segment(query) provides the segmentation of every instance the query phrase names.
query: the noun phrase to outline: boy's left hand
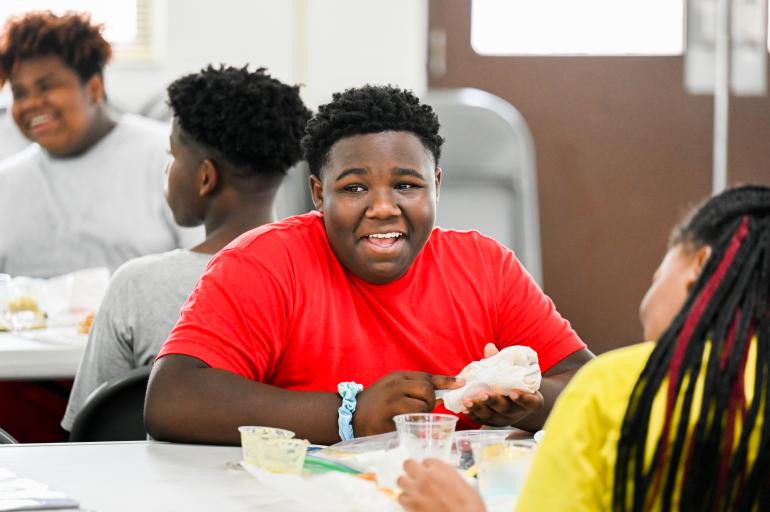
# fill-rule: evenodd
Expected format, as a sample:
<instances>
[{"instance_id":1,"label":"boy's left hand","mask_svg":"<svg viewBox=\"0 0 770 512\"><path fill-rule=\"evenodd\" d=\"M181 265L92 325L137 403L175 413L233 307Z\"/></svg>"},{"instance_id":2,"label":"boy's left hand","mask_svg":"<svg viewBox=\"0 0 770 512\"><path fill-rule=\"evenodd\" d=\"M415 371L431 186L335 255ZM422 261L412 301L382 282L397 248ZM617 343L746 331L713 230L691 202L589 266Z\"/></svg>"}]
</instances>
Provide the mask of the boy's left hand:
<instances>
[{"instance_id":1,"label":"boy's left hand","mask_svg":"<svg viewBox=\"0 0 770 512\"><path fill-rule=\"evenodd\" d=\"M544 398L539 391L532 393L526 390L515 389L507 395L485 392L463 401L465 408L463 412L476 422L498 427L515 425L531 413L540 409L544 403ZM488 358L499 352L493 344L489 343L485 346L484 357Z\"/></svg>"}]
</instances>

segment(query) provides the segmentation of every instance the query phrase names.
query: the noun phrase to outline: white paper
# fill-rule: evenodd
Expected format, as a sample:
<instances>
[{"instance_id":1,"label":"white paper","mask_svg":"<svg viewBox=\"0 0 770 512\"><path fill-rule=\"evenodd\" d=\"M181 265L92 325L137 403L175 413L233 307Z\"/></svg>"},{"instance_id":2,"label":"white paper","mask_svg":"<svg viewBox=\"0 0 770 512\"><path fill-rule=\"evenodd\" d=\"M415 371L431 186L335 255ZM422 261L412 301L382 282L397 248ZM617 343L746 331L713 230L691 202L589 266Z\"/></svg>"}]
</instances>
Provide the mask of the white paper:
<instances>
[{"instance_id":1,"label":"white paper","mask_svg":"<svg viewBox=\"0 0 770 512\"><path fill-rule=\"evenodd\" d=\"M470 363L456 376L465 379L466 383L463 387L457 389L444 392L441 396L447 409L458 414L463 410L463 400L474 397L483 392L508 395L514 388L534 392L540 388L541 375L536 352L529 347L523 346L512 346L504 349L491 357Z\"/></svg>"},{"instance_id":2,"label":"white paper","mask_svg":"<svg viewBox=\"0 0 770 512\"><path fill-rule=\"evenodd\" d=\"M276 474L248 464L242 464L245 470L273 494L280 495L284 500L274 501L262 510L276 512L301 510L308 512L369 512L373 511L394 512L403 510L397 502L378 490L374 483L347 474L332 472L309 478L294 475Z\"/></svg>"}]
</instances>

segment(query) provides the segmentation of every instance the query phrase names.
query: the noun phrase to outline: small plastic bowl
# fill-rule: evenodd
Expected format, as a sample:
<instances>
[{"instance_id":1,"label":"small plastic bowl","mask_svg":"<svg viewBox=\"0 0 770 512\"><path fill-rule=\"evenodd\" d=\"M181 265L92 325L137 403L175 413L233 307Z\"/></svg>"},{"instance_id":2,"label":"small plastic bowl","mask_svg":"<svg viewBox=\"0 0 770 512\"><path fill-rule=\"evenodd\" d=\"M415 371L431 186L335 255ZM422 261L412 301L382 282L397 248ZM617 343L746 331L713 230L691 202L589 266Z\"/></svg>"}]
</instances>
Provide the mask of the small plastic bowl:
<instances>
[{"instance_id":1,"label":"small plastic bowl","mask_svg":"<svg viewBox=\"0 0 770 512\"><path fill-rule=\"evenodd\" d=\"M244 463L260 466L260 452L263 443L273 439L291 439L295 434L291 431L277 428L258 426L240 426L238 429L241 435L241 443Z\"/></svg>"},{"instance_id":2,"label":"small plastic bowl","mask_svg":"<svg viewBox=\"0 0 770 512\"><path fill-rule=\"evenodd\" d=\"M309 443L305 440L300 439L278 438L274 438L263 441L259 450L259 466L264 469L276 473L300 475L302 472L305 458Z\"/></svg>"}]
</instances>

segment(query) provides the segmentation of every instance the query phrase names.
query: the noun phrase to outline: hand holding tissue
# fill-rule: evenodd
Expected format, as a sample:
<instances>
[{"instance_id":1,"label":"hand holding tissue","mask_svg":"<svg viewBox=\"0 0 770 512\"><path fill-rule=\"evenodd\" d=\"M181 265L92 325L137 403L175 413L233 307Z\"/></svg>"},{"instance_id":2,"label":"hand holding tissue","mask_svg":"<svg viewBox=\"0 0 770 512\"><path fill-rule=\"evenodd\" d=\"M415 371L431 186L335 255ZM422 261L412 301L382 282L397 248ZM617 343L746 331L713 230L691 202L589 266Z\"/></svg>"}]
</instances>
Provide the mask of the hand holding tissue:
<instances>
[{"instance_id":1,"label":"hand holding tissue","mask_svg":"<svg viewBox=\"0 0 770 512\"><path fill-rule=\"evenodd\" d=\"M484 392L506 395L515 389L521 389L534 393L539 389L541 381L541 375L536 351L527 346L510 346L490 357L468 364L456 377L464 379L466 383L463 387L445 392L442 396L446 409L459 414L463 409L463 400L475 397Z\"/></svg>"}]
</instances>

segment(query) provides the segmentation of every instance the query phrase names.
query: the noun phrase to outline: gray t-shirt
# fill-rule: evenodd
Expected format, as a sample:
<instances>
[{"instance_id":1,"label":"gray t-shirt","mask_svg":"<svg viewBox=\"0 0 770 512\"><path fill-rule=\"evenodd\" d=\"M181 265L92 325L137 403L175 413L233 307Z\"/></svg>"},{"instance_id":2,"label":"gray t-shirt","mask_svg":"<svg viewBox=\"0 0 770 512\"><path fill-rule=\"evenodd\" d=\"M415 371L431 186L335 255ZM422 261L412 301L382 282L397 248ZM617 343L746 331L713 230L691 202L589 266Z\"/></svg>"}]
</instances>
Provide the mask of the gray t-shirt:
<instances>
[{"instance_id":1,"label":"gray t-shirt","mask_svg":"<svg viewBox=\"0 0 770 512\"><path fill-rule=\"evenodd\" d=\"M18 153L30 145L32 143L23 136L14 121L9 111L4 111L0 106L0 161Z\"/></svg>"},{"instance_id":2,"label":"gray t-shirt","mask_svg":"<svg viewBox=\"0 0 770 512\"><path fill-rule=\"evenodd\" d=\"M0 273L41 277L49 277L86 268L105 266L112 271L128 260L142 255L158 253L187 245L174 221L163 196L164 167L168 159L168 128L160 123L125 113L112 131L84 154L68 158L55 158L35 144L0 163Z\"/></svg>"},{"instance_id":3,"label":"gray t-shirt","mask_svg":"<svg viewBox=\"0 0 770 512\"><path fill-rule=\"evenodd\" d=\"M178 249L161 254L147 256L130 261L120 267L113 277L92 326L84 356L80 363L62 425L66 430L70 430L75 417L82 407L87 397L101 384L122 376L134 368L151 364L178 319L180 308L191 293L212 255Z\"/></svg>"}]
</instances>

